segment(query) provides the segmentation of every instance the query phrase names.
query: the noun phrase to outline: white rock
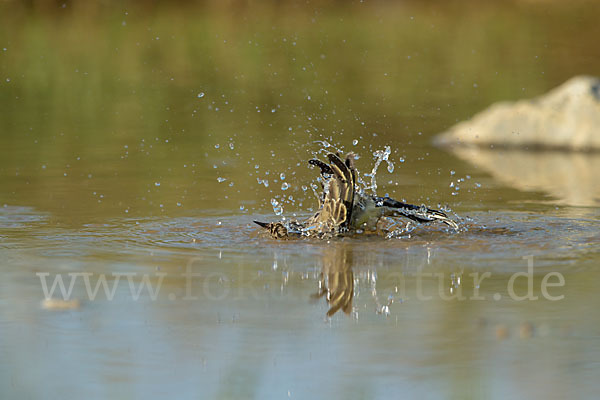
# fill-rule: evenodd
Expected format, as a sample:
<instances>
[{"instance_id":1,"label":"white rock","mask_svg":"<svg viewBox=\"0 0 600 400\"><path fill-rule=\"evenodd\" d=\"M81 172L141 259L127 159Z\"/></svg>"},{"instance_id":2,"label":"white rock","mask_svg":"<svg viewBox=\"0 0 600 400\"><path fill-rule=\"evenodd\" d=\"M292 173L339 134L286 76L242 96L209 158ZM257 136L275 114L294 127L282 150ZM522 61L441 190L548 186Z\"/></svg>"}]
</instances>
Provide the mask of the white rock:
<instances>
[{"instance_id":1,"label":"white rock","mask_svg":"<svg viewBox=\"0 0 600 400\"><path fill-rule=\"evenodd\" d=\"M469 121L461 122L435 138L435 143L444 146L454 146L466 144L488 147L491 145L503 147L568 149L569 150L600 150L600 79L588 76L577 76L546 94L531 100L520 100L516 102L505 102L497 103L476 115Z\"/></svg>"}]
</instances>

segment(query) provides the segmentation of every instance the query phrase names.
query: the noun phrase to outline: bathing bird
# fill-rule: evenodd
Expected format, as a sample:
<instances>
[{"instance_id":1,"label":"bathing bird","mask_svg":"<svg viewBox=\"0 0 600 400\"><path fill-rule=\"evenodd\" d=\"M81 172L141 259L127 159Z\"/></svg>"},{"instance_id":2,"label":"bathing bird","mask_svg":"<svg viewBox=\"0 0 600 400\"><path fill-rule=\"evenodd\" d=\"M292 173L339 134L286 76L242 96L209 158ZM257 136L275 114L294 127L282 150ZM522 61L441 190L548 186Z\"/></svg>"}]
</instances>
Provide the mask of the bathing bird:
<instances>
[{"instance_id":1,"label":"bathing bird","mask_svg":"<svg viewBox=\"0 0 600 400\"><path fill-rule=\"evenodd\" d=\"M268 231L274 239L284 239L303 236L325 238L342 235L353 231L362 230L375 231L380 219L384 217L404 217L419 223L426 223L439 221L458 231L458 225L443 212L423 206L419 206L405 203L386 196L382 197L367 194L357 185L356 170L354 166L355 154L349 153L343 161L338 154L328 153L327 157L329 164L317 159L308 160L310 164L320 168L322 191L319 198L319 209L314 215L301 222L293 220L266 223L258 221L253 221Z\"/></svg>"}]
</instances>

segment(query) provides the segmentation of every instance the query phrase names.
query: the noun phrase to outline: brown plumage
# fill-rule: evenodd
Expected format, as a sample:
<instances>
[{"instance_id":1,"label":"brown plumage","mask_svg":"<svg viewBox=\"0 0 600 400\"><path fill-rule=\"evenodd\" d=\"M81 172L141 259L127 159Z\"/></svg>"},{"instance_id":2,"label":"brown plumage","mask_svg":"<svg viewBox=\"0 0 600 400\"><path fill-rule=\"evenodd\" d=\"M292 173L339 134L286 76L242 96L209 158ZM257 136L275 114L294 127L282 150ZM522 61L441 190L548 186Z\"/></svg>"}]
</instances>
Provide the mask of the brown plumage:
<instances>
[{"instance_id":1,"label":"brown plumage","mask_svg":"<svg viewBox=\"0 0 600 400\"><path fill-rule=\"evenodd\" d=\"M321 197L319 210L311 217L301 223L295 221L287 223L282 222L266 223L253 221L268 230L273 238L279 239L303 235L316 237L334 235L347 231L351 217L355 191L355 173L353 165L353 153L348 154L344 163L338 155L330 153L328 157L330 164L326 164L319 160L313 159L308 162L319 167L324 178L323 185L323 193Z\"/></svg>"},{"instance_id":2,"label":"brown plumage","mask_svg":"<svg viewBox=\"0 0 600 400\"><path fill-rule=\"evenodd\" d=\"M443 212L425 207L403 203L388 197L371 196L358 189L356 179L356 171L354 165L354 153L349 153L343 162L338 154L328 153L329 165L318 159L309 160L309 164L319 167L321 171L323 192L319 200L319 210L312 216L303 222L296 221L268 223L253 221L267 230L273 238L282 239L301 236L324 237L329 237L345 233L354 229L363 229L374 230L380 217L405 217L420 223L439 221L448 225L458 231L458 225Z\"/></svg>"}]
</instances>

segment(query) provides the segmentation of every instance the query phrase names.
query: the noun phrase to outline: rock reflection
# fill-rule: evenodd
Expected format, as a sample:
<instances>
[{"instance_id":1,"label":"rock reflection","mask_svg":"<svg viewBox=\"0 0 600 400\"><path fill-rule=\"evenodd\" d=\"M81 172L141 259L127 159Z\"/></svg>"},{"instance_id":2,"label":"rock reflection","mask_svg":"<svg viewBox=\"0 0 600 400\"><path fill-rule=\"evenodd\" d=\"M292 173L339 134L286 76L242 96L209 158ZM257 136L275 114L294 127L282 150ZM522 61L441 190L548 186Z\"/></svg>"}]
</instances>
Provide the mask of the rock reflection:
<instances>
[{"instance_id":1,"label":"rock reflection","mask_svg":"<svg viewBox=\"0 0 600 400\"><path fill-rule=\"evenodd\" d=\"M341 309L345 314L349 314L352 310L352 304L354 292L354 275L352 270L353 256L353 250L351 246L346 243L332 243L324 249L322 260L322 270L319 280L319 290L315 293L311 295L311 299L317 300L324 296L330 307L327 313L328 318L332 316Z\"/></svg>"},{"instance_id":2,"label":"rock reflection","mask_svg":"<svg viewBox=\"0 0 600 400\"><path fill-rule=\"evenodd\" d=\"M558 203L574 206L600 206L600 178L597 173L600 169L600 153L571 153L555 151L535 151L500 149L489 150L474 147L458 148L451 149L457 156L481 168L503 183L520 190L529 191L542 191L558 199Z\"/></svg>"}]
</instances>

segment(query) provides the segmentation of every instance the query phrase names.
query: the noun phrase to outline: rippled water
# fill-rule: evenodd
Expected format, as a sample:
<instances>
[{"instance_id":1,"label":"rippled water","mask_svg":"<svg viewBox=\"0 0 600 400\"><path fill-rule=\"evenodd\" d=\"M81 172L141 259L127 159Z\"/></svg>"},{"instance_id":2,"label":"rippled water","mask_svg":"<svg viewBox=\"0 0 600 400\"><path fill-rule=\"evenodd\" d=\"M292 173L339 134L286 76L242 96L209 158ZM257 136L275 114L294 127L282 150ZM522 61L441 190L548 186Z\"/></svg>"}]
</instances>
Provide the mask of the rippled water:
<instances>
[{"instance_id":1,"label":"rippled water","mask_svg":"<svg viewBox=\"0 0 600 400\"><path fill-rule=\"evenodd\" d=\"M314 6L241 11L234 16L224 10L168 7L163 10L77 9L70 14L48 14L11 5L13 14L0 13L0 348L0 398L594 398L600 390L600 319L597 309L600 302L600 205L597 155L495 151L449 153L430 144L433 135L495 101L543 93L573 74L598 71L596 6L525 5L518 3L461 8L454 5L354 5L345 11ZM307 160L334 148L356 152L363 185L407 202L447 208L460 226L458 233L440 224L421 225L390 240L380 235L355 235L329 239L273 240L251 221L306 217L316 210L317 170L308 167Z\"/></svg>"},{"instance_id":2,"label":"rippled water","mask_svg":"<svg viewBox=\"0 0 600 400\"><path fill-rule=\"evenodd\" d=\"M248 217L208 217L120 219L73 228L58 228L32 209L5 207L2 212L2 251L4 255L2 319L5 354L11 356L2 371L14 393L42 396L48 391L56 393L69 380L97 382L91 388L102 396L128 389L152 397L174 390L211 396L286 396L288 391L299 397L353 395L356 389L370 398L396 391L419 397L423 390L414 383L436 380L426 391L435 396L484 396L490 393L521 393L537 396L574 391L594 393L593 372L598 367L600 323L597 317L598 210L585 210L572 217L561 211L543 213L506 211L473 212L457 234L436 226L419 228L403 239L352 237L323 242L318 240L274 241L258 232ZM62 275L68 284L69 273L86 271L93 287L100 274L109 274L108 282L115 283L115 273L131 274L134 291L124 276L116 285L115 297L109 301L101 289L94 301L89 299L80 275L71 295L82 302L77 309L64 311L43 308L39 271ZM534 256L534 295L541 298L540 281L547 272L561 272L566 286L548 289L552 296L566 296L561 300L514 301L505 293L511 274L527 271L527 256ZM325 297L315 299L324 272L332 283L336 273L351 274L351 314L340 311L330 320L324 316L329 308ZM520 388L491 389L502 381L515 381L515 374L529 376ZM149 277L157 298L144 289L137 301L134 296L145 274ZM47 379L42 390L19 379L24 376ZM472 273L491 273L475 290ZM518 281L514 291L526 295L527 283ZM81 387L73 395L85 395L90 387ZM562 377L553 383L546 381L548 375ZM53 367L57 360L65 360L59 370ZM458 293L466 299L445 299ZM185 277L187 267L197 276ZM163 279L158 291L158 276Z\"/></svg>"}]
</instances>

